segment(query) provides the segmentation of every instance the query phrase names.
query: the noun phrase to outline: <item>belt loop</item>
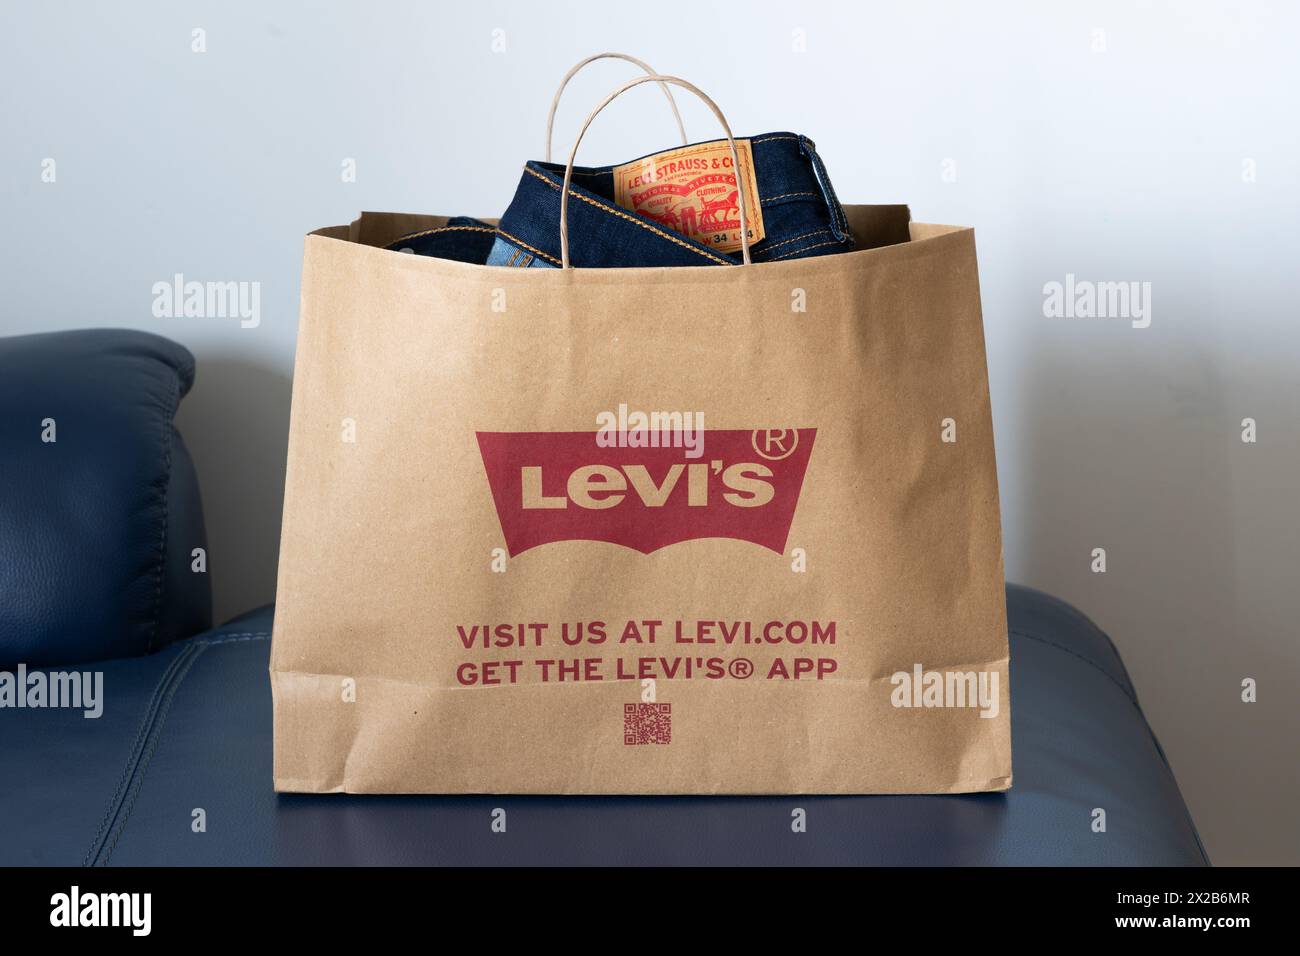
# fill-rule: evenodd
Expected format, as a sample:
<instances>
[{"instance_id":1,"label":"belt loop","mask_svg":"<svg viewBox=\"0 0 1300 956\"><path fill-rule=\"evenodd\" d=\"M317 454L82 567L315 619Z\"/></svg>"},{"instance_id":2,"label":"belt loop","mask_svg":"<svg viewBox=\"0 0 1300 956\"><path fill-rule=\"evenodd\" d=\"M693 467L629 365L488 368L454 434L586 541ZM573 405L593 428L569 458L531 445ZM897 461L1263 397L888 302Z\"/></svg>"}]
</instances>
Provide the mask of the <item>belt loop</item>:
<instances>
[{"instance_id":1,"label":"belt loop","mask_svg":"<svg viewBox=\"0 0 1300 956\"><path fill-rule=\"evenodd\" d=\"M851 240L846 218L834 190L824 165L816 151L814 142L802 134L798 134L798 140L801 151L811 164L820 189L830 215L831 231L840 242Z\"/></svg>"}]
</instances>

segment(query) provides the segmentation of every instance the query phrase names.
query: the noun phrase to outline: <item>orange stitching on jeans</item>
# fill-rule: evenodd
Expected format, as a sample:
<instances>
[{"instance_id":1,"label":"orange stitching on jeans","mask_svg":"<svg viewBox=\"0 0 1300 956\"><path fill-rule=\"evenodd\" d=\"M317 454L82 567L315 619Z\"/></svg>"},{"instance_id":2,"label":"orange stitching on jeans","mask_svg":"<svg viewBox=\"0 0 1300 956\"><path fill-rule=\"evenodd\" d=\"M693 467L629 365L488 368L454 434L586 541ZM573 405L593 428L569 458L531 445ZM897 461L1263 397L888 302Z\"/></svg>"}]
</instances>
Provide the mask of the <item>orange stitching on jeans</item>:
<instances>
[{"instance_id":1,"label":"orange stitching on jeans","mask_svg":"<svg viewBox=\"0 0 1300 956\"><path fill-rule=\"evenodd\" d=\"M725 259L695 247L684 241L647 224L625 212L615 209L590 198L582 195L570 189L569 195L628 221L674 243L723 265L735 265L734 261ZM559 191L563 188L541 174L528 167L524 167L525 171L540 179L548 185Z\"/></svg>"},{"instance_id":2,"label":"orange stitching on jeans","mask_svg":"<svg viewBox=\"0 0 1300 956\"><path fill-rule=\"evenodd\" d=\"M823 233L831 232L826 228L822 228L780 242L774 243L766 247L757 254L766 253L785 245Z\"/></svg>"},{"instance_id":3,"label":"orange stitching on jeans","mask_svg":"<svg viewBox=\"0 0 1300 956\"><path fill-rule=\"evenodd\" d=\"M797 140L799 137L791 135L774 135L750 140L751 143L758 143L779 140Z\"/></svg>"},{"instance_id":4,"label":"orange stitching on jeans","mask_svg":"<svg viewBox=\"0 0 1300 956\"><path fill-rule=\"evenodd\" d=\"M540 250L535 248L516 237L498 227L495 231L512 243L559 266L561 261Z\"/></svg>"},{"instance_id":5,"label":"orange stitching on jeans","mask_svg":"<svg viewBox=\"0 0 1300 956\"><path fill-rule=\"evenodd\" d=\"M390 249L393 245L425 236L448 231L464 231L493 233L497 231L491 227L473 226L444 226L403 236L391 241L384 249Z\"/></svg>"},{"instance_id":6,"label":"orange stitching on jeans","mask_svg":"<svg viewBox=\"0 0 1300 956\"><path fill-rule=\"evenodd\" d=\"M802 192L793 192L766 198L761 201L762 205L782 199L799 196L811 196L816 197L816 193L808 191Z\"/></svg>"},{"instance_id":7,"label":"orange stitching on jeans","mask_svg":"<svg viewBox=\"0 0 1300 956\"><path fill-rule=\"evenodd\" d=\"M792 250L779 256L772 257L769 261L776 261L826 246L837 245L842 244L837 240L814 244L800 249Z\"/></svg>"}]
</instances>

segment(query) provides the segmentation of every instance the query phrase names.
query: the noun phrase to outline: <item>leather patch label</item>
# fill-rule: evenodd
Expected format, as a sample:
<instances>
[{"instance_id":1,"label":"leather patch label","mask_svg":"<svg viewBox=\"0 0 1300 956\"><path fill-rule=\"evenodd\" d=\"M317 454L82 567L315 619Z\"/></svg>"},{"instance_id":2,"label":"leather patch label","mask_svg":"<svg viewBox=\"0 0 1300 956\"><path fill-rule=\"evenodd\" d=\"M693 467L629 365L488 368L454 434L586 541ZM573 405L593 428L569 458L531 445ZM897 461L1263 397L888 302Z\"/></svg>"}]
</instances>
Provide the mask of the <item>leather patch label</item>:
<instances>
[{"instance_id":1,"label":"leather patch label","mask_svg":"<svg viewBox=\"0 0 1300 956\"><path fill-rule=\"evenodd\" d=\"M739 206L739 188L728 141L720 140L661 152L613 168L616 203L627 209L645 216L716 251L735 252L741 249ZM746 210L751 246L761 241L765 234L754 174L754 164L750 140L737 138L736 145L747 202Z\"/></svg>"}]
</instances>

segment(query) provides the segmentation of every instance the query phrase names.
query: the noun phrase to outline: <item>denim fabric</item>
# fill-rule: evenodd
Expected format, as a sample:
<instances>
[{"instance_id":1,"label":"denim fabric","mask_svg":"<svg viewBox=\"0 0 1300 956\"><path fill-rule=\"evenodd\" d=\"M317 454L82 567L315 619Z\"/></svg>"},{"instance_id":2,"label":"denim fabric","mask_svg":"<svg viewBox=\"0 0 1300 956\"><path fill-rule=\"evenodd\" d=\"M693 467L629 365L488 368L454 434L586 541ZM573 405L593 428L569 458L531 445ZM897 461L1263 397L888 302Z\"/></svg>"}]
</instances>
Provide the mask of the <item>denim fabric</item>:
<instances>
[{"instance_id":1,"label":"denim fabric","mask_svg":"<svg viewBox=\"0 0 1300 956\"><path fill-rule=\"evenodd\" d=\"M765 228L764 239L750 248L754 263L828 254L850 249L853 241L847 221L813 142L794 133L772 133L750 138L756 181ZM571 263L576 267L692 266L741 264L741 253L721 253L614 202L614 166L574 169L568 212ZM559 213L565 166L530 160L527 164L515 196L502 218L486 264L500 266L553 268L560 266Z\"/></svg>"},{"instance_id":2,"label":"denim fabric","mask_svg":"<svg viewBox=\"0 0 1300 956\"><path fill-rule=\"evenodd\" d=\"M386 249L483 265L493 244L495 230L491 225L470 217L455 217L448 220L445 226L413 233L399 238L384 247Z\"/></svg>"}]
</instances>

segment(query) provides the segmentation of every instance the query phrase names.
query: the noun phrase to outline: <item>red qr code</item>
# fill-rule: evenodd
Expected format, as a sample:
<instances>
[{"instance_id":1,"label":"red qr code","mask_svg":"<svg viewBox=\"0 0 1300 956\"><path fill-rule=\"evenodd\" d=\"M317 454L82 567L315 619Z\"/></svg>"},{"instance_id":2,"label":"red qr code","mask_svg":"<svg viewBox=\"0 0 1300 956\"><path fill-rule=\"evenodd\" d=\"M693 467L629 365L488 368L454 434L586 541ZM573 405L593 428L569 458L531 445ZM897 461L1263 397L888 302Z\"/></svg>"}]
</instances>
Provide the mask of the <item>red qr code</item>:
<instances>
[{"instance_id":1,"label":"red qr code","mask_svg":"<svg viewBox=\"0 0 1300 956\"><path fill-rule=\"evenodd\" d=\"M671 744L671 705L667 703L626 703L624 707L624 741L626 745L657 744Z\"/></svg>"}]
</instances>

